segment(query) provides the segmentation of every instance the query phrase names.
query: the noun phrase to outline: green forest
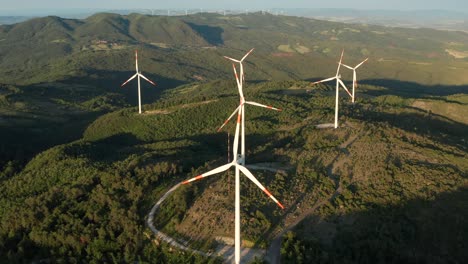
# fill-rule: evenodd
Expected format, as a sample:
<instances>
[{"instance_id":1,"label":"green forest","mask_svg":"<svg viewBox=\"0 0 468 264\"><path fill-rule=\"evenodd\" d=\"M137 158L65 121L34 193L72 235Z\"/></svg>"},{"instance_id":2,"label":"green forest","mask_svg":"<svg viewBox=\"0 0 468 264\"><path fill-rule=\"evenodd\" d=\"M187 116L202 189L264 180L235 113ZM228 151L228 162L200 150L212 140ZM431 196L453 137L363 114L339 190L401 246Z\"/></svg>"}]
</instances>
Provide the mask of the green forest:
<instances>
[{"instance_id":1,"label":"green forest","mask_svg":"<svg viewBox=\"0 0 468 264\"><path fill-rule=\"evenodd\" d=\"M133 15L97 14L82 21L50 17L0 27L0 88L0 263L223 263L222 257L207 257L179 250L157 239L146 224L148 214L155 202L174 185L225 163L230 158L235 122L230 123L219 133L217 129L238 105L239 99L230 64L221 55L236 56L253 45L257 48L246 63L245 99L284 109L280 112L246 105L246 164L264 168L251 171L287 208L281 210L246 178L241 178L241 211L243 247L264 252L253 263L269 262L277 241L281 263L463 263L468 256L468 118L467 74L452 79L448 69L436 74L437 65L449 65L461 72L466 72L466 59L455 59L441 51L449 44L462 51L468 38L466 33L341 24L302 18L250 15L220 17L210 14L183 18ZM216 252L220 238L232 238L234 231L234 175L231 171L180 187L166 200L153 221L157 228L192 248L206 252ZM333 122L335 95L333 83L312 86L309 82L333 73L342 44L328 38L332 35L350 43L344 60L357 61L365 55L373 58L363 68L354 105L344 91L340 92L339 129L321 129L316 126ZM138 115L135 83L119 88L134 66L132 57L135 47L141 50L141 67L145 75L156 82L158 86L142 85L144 114ZM379 50L379 46L393 45L391 36L398 36L402 42L395 49ZM251 38L245 45L238 42L243 31ZM279 58L276 53L290 53L291 59ZM98 44L96 39L105 39L115 44ZM37 40L37 47L29 49L30 39ZM402 66L402 59L432 65L408 63ZM347 85L351 84L348 71L344 79ZM439 54L432 59L426 56L432 52ZM22 51L13 59L11 51ZM285 39L292 40L286 48Z\"/></svg>"}]
</instances>

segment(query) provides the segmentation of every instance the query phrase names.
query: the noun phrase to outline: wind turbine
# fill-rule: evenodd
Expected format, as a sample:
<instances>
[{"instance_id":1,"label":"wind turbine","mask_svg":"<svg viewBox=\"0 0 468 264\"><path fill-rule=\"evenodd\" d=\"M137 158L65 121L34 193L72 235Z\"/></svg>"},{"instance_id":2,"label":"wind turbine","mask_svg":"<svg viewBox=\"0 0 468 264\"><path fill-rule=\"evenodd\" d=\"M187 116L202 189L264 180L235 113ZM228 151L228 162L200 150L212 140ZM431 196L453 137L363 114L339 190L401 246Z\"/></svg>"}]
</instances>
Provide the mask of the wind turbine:
<instances>
[{"instance_id":1,"label":"wind turbine","mask_svg":"<svg viewBox=\"0 0 468 264\"><path fill-rule=\"evenodd\" d=\"M312 85L319 83L327 82L329 81L336 80L336 90L335 109L335 115L334 128L336 129L338 126L338 121L339 97L339 86L341 85L352 99L353 97L352 95L346 87L344 83L342 82L340 73L339 73L342 60L343 58L344 50L342 50L342 51L336 74L334 77L329 78L319 81L312 83Z\"/></svg>"},{"instance_id":2,"label":"wind turbine","mask_svg":"<svg viewBox=\"0 0 468 264\"><path fill-rule=\"evenodd\" d=\"M354 67L354 68L345 64L340 64L347 68L353 71L353 79L352 96L352 103L356 102L355 101L355 87L356 89L358 85L357 80L356 70L364 63L369 59L367 57L366 59Z\"/></svg>"},{"instance_id":3,"label":"wind turbine","mask_svg":"<svg viewBox=\"0 0 468 264\"><path fill-rule=\"evenodd\" d=\"M141 71L139 71L138 64L138 54L137 50L135 50L135 54L136 70L136 74L131 77L120 86L122 87L125 85L130 81L136 77L138 77L138 96L139 110L139 114L141 114L142 113L141 108L141 96L140 81L140 77L147 81L153 85L156 86L156 84L152 81L141 74Z\"/></svg>"},{"instance_id":4,"label":"wind turbine","mask_svg":"<svg viewBox=\"0 0 468 264\"><path fill-rule=\"evenodd\" d=\"M225 56L223 57L234 62L239 63L240 69L240 79L238 78L236 69L234 65L233 66L234 71L236 78L237 83L240 96L240 105L238 106L242 108L242 116L241 143L241 154L243 157L243 165L245 165L245 129L244 131L245 123L245 113L243 109L244 104L248 104L262 107L278 111L282 111L280 109L269 106L263 105L255 102L249 101L245 101L245 98L243 94L243 83L245 83L245 77L243 65L243 62L247 57L254 49L250 49L240 60L238 60ZM218 130L219 131L226 125L233 116L237 110L233 112L233 113L224 123Z\"/></svg>"},{"instance_id":5,"label":"wind turbine","mask_svg":"<svg viewBox=\"0 0 468 264\"><path fill-rule=\"evenodd\" d=\"M227 120L223 124L218 131L229 122L229 121L237 112L237 120L233 146L233 161L207 172L185 181L181 184L186 184L227 170L233 166L235 169L235 263L240 264L240 245L241 241L240 234L240 172L241 172L256 185L283 210L285 208L254 176L245 166L245 139L244 126L245 116L244 105L247 104L268 108L279 111L279 109L257 103L256 102L246 101L243 95L243 83L244 79L242 62L253 50L252 48L240 61L227 57L226 58L240 63L241 74L239 79L234 63L233 66L240 98L240 104ZM239 139L240 137L242 147L241 154L239 154ZM240 135L240 129L242 134L241 138Z\"/></svg>"}]
</instances>

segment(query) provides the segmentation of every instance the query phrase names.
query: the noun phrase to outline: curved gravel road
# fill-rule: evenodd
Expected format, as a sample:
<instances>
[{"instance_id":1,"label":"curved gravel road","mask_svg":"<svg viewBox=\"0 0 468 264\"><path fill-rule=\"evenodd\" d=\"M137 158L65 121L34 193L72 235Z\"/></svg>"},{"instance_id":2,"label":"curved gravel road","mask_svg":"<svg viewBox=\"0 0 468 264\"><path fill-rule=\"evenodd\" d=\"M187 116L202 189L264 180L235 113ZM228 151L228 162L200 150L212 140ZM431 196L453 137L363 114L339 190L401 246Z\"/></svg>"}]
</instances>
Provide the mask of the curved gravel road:
<instances>
[{"instance_id":1,"label":"curved gravel road","mask_svg":"<svg viewBox=\"0 0 468 264\"><path fill-rule=\"evenodd\" d=\"M166 234L160 231L155 228L153 223L155 215L158 209L161 205L180 185L180 182L166 192L155 204L148 215L147 224L156 237L156 238L169 244L174 247L184 251L190 252L204 256L209 257L214 256L218 256L223 258L226 263L234 263L234 247L227 245L217 247L215 251L211 253L204 252L187 247L188 242L184 241L183 242L179 242L174 239ZM265 250L254 249L248 248L241 248L241 263L248 263L252 261L258 256L261 260L265 254Z\"/></svg>"}]
</instances>

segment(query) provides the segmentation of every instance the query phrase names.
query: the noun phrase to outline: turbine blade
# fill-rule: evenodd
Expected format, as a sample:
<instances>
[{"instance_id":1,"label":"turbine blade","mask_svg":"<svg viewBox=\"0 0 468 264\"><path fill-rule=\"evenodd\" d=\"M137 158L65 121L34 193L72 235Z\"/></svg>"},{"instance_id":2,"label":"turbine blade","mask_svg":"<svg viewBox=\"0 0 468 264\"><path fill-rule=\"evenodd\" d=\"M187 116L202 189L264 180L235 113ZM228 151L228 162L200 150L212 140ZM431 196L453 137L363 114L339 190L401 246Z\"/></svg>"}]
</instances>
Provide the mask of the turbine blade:
<instances>
[{"instance_id":1,"label":"turbine blade","mask_svg":"<svg viewBox=\"0 0 468 264\"><path fill-rule=\"evenodd\" d=\"M140 76L141 77L153 85L156 86L156 84L152 81L144 76L145 75L139 74Z\"/></svg>"},{"instance_id":2,"label":"turbine blade","mask_svg":"<svg viewBox=\"0 0 468 264\"><path fill-rule=\"evenodd\" d=\"M239 87L239 93L242 98L243 96L243 84L245 84L245 77L244 72L243 65L244 64L240 63L240 69L241 85Z\"/></svg>"},{"instance_id":3,"label":"turbine blade","mask_svg":"<svg viewBox=\"0 0 468 264\"><path fill-rule=\"evenodd\" d=\"M284 206L267 190L254 176L246 167L239 165L236 164L237 167L255 184L270 198L281 208L284 209Z\"/></svg>"},{"instance_id":4,"label":"turbine blade","mask_svg":"<svg viewBox=\"0 0 468 264\"><path fill-rule=\"evenodd\" d=\"M342 61L344 53L344 49L342 49L341 57L340 58L340 62L339 60L336 76L340 75L339 74L340 66L342 65Z\"/></svg>"},{"instance_id":5,"label":"turbine blade","mask_svg":"<svg viewBox=\"0 0 468 264\"><path fill-rule=\"evenodd\" d=\"M340 64L343 66L351 70L353 70L355 69L345 64Z\"/></svg>"},{"instance_id":6,"label":"turbine blade","mask_svg":"<svg viewBox=\"0 0 468 264\"><path fill-rule=\"evenodd\" d=\"M233 165L232 163L228 163L212 170L197 176L188 180L182 182L182 184L187 184L194 181L199 180L205 177L222 172L227 170Z\"/></svg>"},{"instance_id":7,"label":"turbine blade","mask_svg":"<svg viewBox=\"0 0 468 264\"><path fill-rule=\"evenodd\" d=\"M339 83L345 90L352 99L352 95L346 87L344 83L343 83L341 79L338 78L337 80Z\"/></svg>"},{"instance_id":8,"label":"turbine blade","mask_svg":"<svg viewBox=\"0 0 468 264\"><path fill-rule=\"evenodd\" d=\"M358 64L355 68L356 69L366 62L369 58L366 58L365 60Z\"/></svg>"},{"instance_id":9,"label":"turbine blade","mask_svg":"<svg viewBox=\"0 0 468 264\"><path fill-rule=\"evenodd\" d=\"M240 104L229 117L222 125L217 131L219 132L230 120L239 110L240 106L241 107Z\"/></svg>"},{"instance_id":10,"label":"turbine blade","mask_svg":"<svg viewBox=\"0 0 468 264\"><path fill-rule=\"evenodd\" d=\"M135 63L136 67L136 72L138 73L139 72L138 65L138 53L136 49L135 52L135 61L136 65Z\"/></svg>"},{"instance_id":11,"label":"turbine blade","mask_svg":"<svg viewBox=\"0 0 468 264\"><path fill-rule=\"evenodd\" d=\"M358 85L357 81L357 77L356 72L354 69L353 75L354 87L357 88L357 83Z\"/></svg>"},{"instance_id":12,"label":"turbine blade","mask_svg":"<svg viewBox=\"0 0 468 264\"><path fill-rule=\"evenodd\" d=\"M265 105L250 101L247 101L244 103L252 105L266 108L278 111L282 111L281 109L270 106Z\"/></svg>"},{"instance_id":13,"label":"turbine blade","mask_svg":"<svg viewBox=\"0 0 468 264\"><path fill-rule=\"evenodd\" d=\"M231 65L233 66L233 70L235 75L236 81L239 91L240 91L240 86L241 86L239 78L237 72L236 68L234 63Z\"/></svg>"},{"instance_id":14,"label":"turbine blade","mask_svg":"<svg viewBox=\"0 0 468 264\"><path fill-rule=\"evenodd\" d=\"M131 77L120 86L122 87L127 84L127 83L133 79L138 76L138 73L137 73Z\"/></svg>"},{"instance_id":15,"label":"turbine blade","mask_svg":"<svg viewBox=\"0 0 468 264\"><path fill-rule=\"evenodd\" d=\"M344 49L343 47L340 59L340 64L341 64L343 57L344 53Z\"/></svg>"},{"instance_id":16,"label":"turbine blade","mask_svg":"<svg viewBox=\"0 0 468 264\"><path fill-rule=\"evenodd\" d=\"M240 63L241 61L234 59L226 56L222 56L227 59L235 62Z\"/></svg>"},{"instance_id":17,"label":"turbine blade","mask_svg":"<svg viewBox=\"0 0 468 264\"><path fill-rule=\"evenodd\" d=\"M244 61L245 58L252 52L253 52L254 48L251 49L251 50L246 53L240 61L242 61L240 62Z\"/></svg>"},{"instance_id":18,"label":"turbine blade","mask_svg":"<svg viewBox=\"0 0 468 264\"><path fill-rule=\"evenodd\" d=\"M315 85L316 84L330 81L336 79L336 75L335 77L331 77L323 80L311 83L311 85Z\"/></svg>"}]
</instances>

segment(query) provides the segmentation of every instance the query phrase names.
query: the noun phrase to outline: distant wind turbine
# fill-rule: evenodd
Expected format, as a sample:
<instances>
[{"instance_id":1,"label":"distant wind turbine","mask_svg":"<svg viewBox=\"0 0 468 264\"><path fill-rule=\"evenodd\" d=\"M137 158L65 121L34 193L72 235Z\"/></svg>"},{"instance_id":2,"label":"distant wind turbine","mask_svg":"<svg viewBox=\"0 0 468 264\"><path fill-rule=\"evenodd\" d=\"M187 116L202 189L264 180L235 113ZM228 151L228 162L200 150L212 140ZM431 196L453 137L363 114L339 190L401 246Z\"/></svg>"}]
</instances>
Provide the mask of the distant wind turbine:
<instances>
[{"instance_id":1,"label":"distant wind turbine","mask_svg":"<svg viewBox=\"0 0 468 264\"><path fill-rule=\"evenodd\" d=\"M141 96L140 81L140 77L147 81L153 85L156 86L156 84L152 81L141 74L141 71L139 71L138 64L138 53L136 49L135 52L135 56L136 70L136 74L131 77L120 86L122 87L125 85L130 81L136 77L138 77L138 96L139 110L139 114L143 113L142 112L141 109Z\"/></svg>"},{"instance_id":2,"label":"distant wind turbine","mask_svg":"<svg viewBox=\"0 0 468 264\"><path fill-rule=\"evenodd\" d=\"M342 82L340 72L340 66L343 64L341 63L343 58L344 50L343 50L341 54L341 55L336 74L334 77L329 78L319 81L312 83L312 85L314 85L320 83L336 80L336 90L335 109L335 115L334 128L336 129L338 126L338 119L339 99L339 86L341 85L351 98L353 97L352 95L346 87L344 83Z\"/></svg>"},{"instance_id":3,"label":"distant wind turbine","mask_svg":"<svg viewBox=\"0 0 468 264\"><path fill-rule=\"evenodd\" d=\"M353 78L352 95L352 103L356 102L355 101L355 87L356 89L358 85L357 80L357 76L356 72L357 68L358 68L368 60L368 58L366 58L366 59L354 67L354 68L350 66L344 64L340 64L347 68L353 71Z\"/></svg>"}]
</instances>

